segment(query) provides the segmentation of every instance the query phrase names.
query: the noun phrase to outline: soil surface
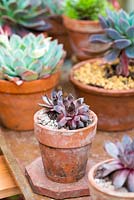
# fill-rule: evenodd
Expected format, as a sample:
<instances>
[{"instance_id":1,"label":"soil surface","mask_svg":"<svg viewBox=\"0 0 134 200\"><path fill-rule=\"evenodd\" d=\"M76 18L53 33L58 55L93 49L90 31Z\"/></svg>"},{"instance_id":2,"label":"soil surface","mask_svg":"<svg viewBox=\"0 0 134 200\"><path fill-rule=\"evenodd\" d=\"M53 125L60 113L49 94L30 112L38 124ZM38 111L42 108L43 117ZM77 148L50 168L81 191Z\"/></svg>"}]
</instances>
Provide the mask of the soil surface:
<instances>
[{"instance_id":1,"label":"soil surface","mask_svg":"<svg viewBox=\"0 0 134 200\"><path fill-rule=\"evenodd\" d=\"M102 61L95 61L97 62L90 64L91 63L87 63L74 71L74 78L84 84L98 87L111 90L121 90L126 89L124 90L130 89L134 89L134 66L132 65L129 66L129 75L128 77L118 76L116 74L116 70L117 62L115 63L110 64L106 63L102 63Z\"/></svg>"}]
</instances>

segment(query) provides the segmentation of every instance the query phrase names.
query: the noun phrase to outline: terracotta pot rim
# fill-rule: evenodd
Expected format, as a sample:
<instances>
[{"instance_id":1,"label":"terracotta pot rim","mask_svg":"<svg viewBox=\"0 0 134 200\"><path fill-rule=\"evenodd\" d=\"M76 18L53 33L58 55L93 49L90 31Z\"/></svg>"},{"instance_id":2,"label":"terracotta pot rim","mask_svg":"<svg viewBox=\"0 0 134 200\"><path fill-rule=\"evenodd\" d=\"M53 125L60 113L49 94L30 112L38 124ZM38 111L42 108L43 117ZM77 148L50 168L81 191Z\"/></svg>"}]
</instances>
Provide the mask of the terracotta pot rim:
<instances>
[{"instance_id":1,"label":"terracotta pot rim","mask_svg":"<svg viewBox=\"0 0 134 200\"><path fill-rule=\"evenodd\" d=\"M77 33L89 34L93 33L92 34L102 33L104 32L101 26L100 25L99 21L86 20L72 19L64 15L62 16L63 18L63 22L65 26L69 31Z\"/></svg>"},{"instance_id":2,"label":"terracotta pot rim","mask_svg":"<svg viewBox=\"0 0 134 200\"><path fill-rule=\"evenodd\" d=\"M70 132L74 134L78 132L86 130L90 127L95 126L96 123L97 125L97 120L98 120L97 116L91 109L90 111L91 115L92 115L94 120L93 121L93 122L86 127L74 130L60 129L52 129L50 128L37 123L37 119L38 113L42 110L44 109L41 109L35 113L34 116L34 120L35 124L36 124L41 128L43 129L44 128L48 130L53 132L53 131L57 133L59 136L59 134L64 132L65 133L70 133ZM68 136L67 134L66 136Z\"/></svg>"},{"instance_id":3,"label":"terracotta pot rim","mask_svg":"<svg viewBox=\"0 0 134 200\"><path fill-rule=\"evenodd\" d=\"M94 24L98 25L99 23L99 21L97 20L83 20L71 18L65 15L62 15L63 19L66 19L71 21L75 23L85 24L89 25L87 24Z\"/></svg>"},{"instance_id":4,"label":"terracotta pot rim","mask_svg":"<svg viewBox=\"0 0 134 200\"><path fill-rule=\"evenodd\" d=\"M115 159L110 159L100 162L92 167L89 172L88 175L88 180L91 186L92 187L99 192L104 193L102 194L107 194L109 196L109 200L111 196L116 197L118 197L120 200L120 198L124 200L126 198L132 199L133 200L134 198L134 193L122 193L111 191L107 189L99 187L98 185L94 180L94 176L95 172L99 166L105 163L107 163L112 161Z\"/></svg>"},{"instance_id":5,"label":"terracotta pot rim","mask_svg":"<svg viewBox=\"0 0 134 200\"><path fill-rule=\"evenodd\" d=\"M20 94L33 93L41 91L44 89L44 91L45 91L52 88L52 87L56 85L55 84L53 80L54 79L59 76L60 72L59 71L45 78L38 79L33 81L24 81L21 86L20 84L19 86L12 82L7 80L0 80L0 92L7 93L16 94ZM51 85L47 85L46 83L48 79L52 79L51 83L52 83Z\"/></svg>"},{"instance_id":6,"label":"terracotta pot rim","mask_svg":"<svg viewBox=\"0 0 134 200\"><path fill-rule=\"evenodd\" d=\"M98 94L98 95L111 96L116 96L118 97L122 95L123 96L130 96L132 95L133 97L134 93L134 89L124 90L107 90L102 88L94 87L96 86L91 86L84 84L79 81L75 79L74 78L73 73L74 75L74 70L76 70L76 69L81 67L83 65L90 62L91 63L97 60L103 60L100 58L96 58L98 59L92 59L81 62L73 66L74 67L70 70L70 74L69 77L71 82L75 85L88 93L88 92L92 92Z\"/></svg>"}]
</instances>

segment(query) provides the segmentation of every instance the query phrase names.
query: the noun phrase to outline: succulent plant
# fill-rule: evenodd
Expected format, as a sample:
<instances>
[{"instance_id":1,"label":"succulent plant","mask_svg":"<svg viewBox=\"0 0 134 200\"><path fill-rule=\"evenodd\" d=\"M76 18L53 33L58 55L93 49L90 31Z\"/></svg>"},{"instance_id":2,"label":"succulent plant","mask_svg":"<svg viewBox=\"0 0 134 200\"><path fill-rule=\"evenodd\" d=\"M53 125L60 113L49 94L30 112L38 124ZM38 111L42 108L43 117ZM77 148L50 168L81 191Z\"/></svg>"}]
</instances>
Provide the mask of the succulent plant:
<instances>
[{"instance_id":1,"label":"succulent plant","mask_svg":"<svg viewBox=\"0 0 134 200\"><path fill-rule=\"evenodd\" d=\"M22 27L35 31L42 31L48 29L48 24L45 23L44 18L48 13L47 7L43 6L42 0L23 0L25 1L19 0L0 0L0 22L3 27L4 27L9 25L14 31L14 33L19 32L19 29L22 29L23 31Z\"/></svg>"},{"instance_id":2,"label":"succulent plant","mask_svg":"<svg viewBox=\"0 0 134 200\"><path fill-rule=\"evenodd\" d=\"M82 20L97 20L98 18L98 14L100 14L105 15L105 10L107 7L111 7L112 9L112 5L105 0L73 0L65 0L64 7L64 14L69 17L72 18Z\"/></svg>"},{"instance_id":3,"label":"succulent plant","mask_svg":"<svg viewBox=\"0 0 134 200\"><path fill-rule=\"evenodd\" d=\"M92 119L90 119L90 115L89 106L84 103L84 99L83 98L75 99L70 93L68 96L64 97L62 91L57 91L59 92L54 91L49 99L46 95L44 96L43 97L44 104L38 104L44 108L45 113L47 113L50 118L50 119L54 119L57 121L59 129L60 128L65 128L70 130L77 129L85 127L91 123L92 121Z\"/></svg>"},{"instance_id":4,"label":"succulent plant","mask_svg":"<svg viewBox=\"0 0 134 200\"><path fill-rule=\"evenodd\" d=\"M128 76L129 74L129 70L128 68L129 64L129 60L134 59L134 11L129 14L127 14L124 10L120 10L119 12L107 10L107 16L106 18L102 16L99 17L100 23L102 27L104 30L104 34L100 34L91 36L90 40L91 42L100 43L105 43L103 44L109 43L108 48L106 48L106 54L105 59L110 62L116 60L118 57L120 60L119 66L118 64L116 68L117 75Z\"/></svg>"},{"instance_id":5,"label":"succulent plant","mask_svg":"<svg viewBox=\"0 0 134 200\"><path fill-rule=\"evenodd\" d=\"M108 163L102 165L98 172L97 177L99 178L103 178L109 176L112 178L112 182L115 187L116 188L120 188L124 186L124 184L127 188L129 192L134 192L134 139L132 140L129 136L125 135L122 139L122 140L120 143L119 141L115 143L110 142L106 142L105 145L105 149L108 154L114 158L114 160Z\"/></svg>"},{"instance_id":6,"label":"succulent plant","mask_svg":"<svg viewBox=\"0 0 134 200\"><path fill-rule=\"evenodd\" d=\"M55 40L51 41L51 38L47 38L42 34L35 36L35 35L31 33L22 38L20 36L13 34L9 39L7 35L3 34L0 35L0 79L4 79L12 81L19 85L20 84L24 82L22 81L29 81L47 77L48 76L49 76L57 70L60 66L63 59L65 55L65 53L63 49L63 45L58 44L57 40Z\"/></svg>"},{"instance_id":7,"label":"succulent plant","mask_svg":"<svg viewBox=\"0 0 134 200\"><path fill-rule=\"evenodd\" d=\"M48 9L51 15L59 15L63 14L63 9L64 1L66 0L45 0L44 2L43 0L44 7L45 5Z\"/></svg>"}]
</instances>

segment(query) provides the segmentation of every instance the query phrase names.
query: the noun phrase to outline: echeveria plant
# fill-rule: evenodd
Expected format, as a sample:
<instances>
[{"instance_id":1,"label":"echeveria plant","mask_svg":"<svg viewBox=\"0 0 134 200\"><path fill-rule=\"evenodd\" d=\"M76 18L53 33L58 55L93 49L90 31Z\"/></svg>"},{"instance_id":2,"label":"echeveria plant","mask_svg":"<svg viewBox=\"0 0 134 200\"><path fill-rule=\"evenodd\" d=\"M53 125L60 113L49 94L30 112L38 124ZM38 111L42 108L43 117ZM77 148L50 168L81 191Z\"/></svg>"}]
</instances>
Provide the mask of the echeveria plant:
<instances>
[{"instance_id":1,"label":"echeveria plant","mask_svg":"<svg viewBox=\"0 0 134 200\"><path fill-rule=\"evenodd\" d=\"M0 21L1 25L7 28L7 27L11 27L14 33L18 32L23 30L22 27L35 31L42 31L47 29L48 27L44 20L45 15L49 14L48 13L48 9L44 6L43 5L42 0L0 0Z\"/></svg>"},{"instance_id":2,"label":"echeveria plant","mask_svg":"<svg viewBox=\"0 0 134 200\"><path fill-rule=\"evenodd\" d=\"M112 182L115 187L116 188L120 188L124 186L124 184L127 188L129 192L134 192L134 140L133 140L128 136L127 135L123 137L121 142L111 143L113 142L106 142L105 147L106 152L111 156L115 159L114 160L108 163L102 165L100 169L98 170L97 177L99 178L103 178L109 176L112 180Z\"/></svg>"},{"instance_id":3,"label":"echeveria plant","mask_svg":"<svg viewBox=\"0 0 134 200\"><path fill-rule=\"evenodd\" d=\"M57 70L61 63L61 61L65 55L65 53L63 49L63 45L59 44L58 44L57 40L55 40L51 41L51 38L47 38L42 34L35 36L35 35L31 33L22 38L19 36L14 34L9 38L7 35L3 34L0 35L0 79L4 79L8 80L13 81L17 84L20 84L24 82L22 81L30 81L42 78L49 76Z\"/></svg>"},{"instance_id":4,"label":"echeveria plant","mask_svg":"<svg viewBox=\"0 0 134 200\"><path fill-rule=\"evenodd\" d=\"M107 10L107 16L106 18L102 16L99 17L100 23L102 27L104 30L104 34L100 34L91 36L90 40L91 42L100 43L108 43L110 44L106 50L106 54L105 59L108 61L113 61L117 59L118 57L120 60L119 65L117 65L116 71L118 75L126 76L126 78L129 74L129 67L128 69L129 64L129 60L134 59L134 11L129 14L127 14L124 10L120 10L119 12Z\"/></svg>"},{"instance_id":5,"label":"echeveria plant","mask_svg":"<svg viewBox=\"0 0 134 200\"><path fill-rule=\"evenodd\" d=\"M59 92L53 91L51 95L51 98L48 98L46 95L44 96L43 97L44 104L40 104L44 109L45 113L47 113L50 118L50 119L54 119L57 121L59 129L60 128L65 128L71 130L85 127L91 123L92 119L90 119L90 113L89 106L84 103L84 99L83 98L75 99L70 93L68 96L64 97L62 91L57 91Z\"/></svg>"}]
</instances>

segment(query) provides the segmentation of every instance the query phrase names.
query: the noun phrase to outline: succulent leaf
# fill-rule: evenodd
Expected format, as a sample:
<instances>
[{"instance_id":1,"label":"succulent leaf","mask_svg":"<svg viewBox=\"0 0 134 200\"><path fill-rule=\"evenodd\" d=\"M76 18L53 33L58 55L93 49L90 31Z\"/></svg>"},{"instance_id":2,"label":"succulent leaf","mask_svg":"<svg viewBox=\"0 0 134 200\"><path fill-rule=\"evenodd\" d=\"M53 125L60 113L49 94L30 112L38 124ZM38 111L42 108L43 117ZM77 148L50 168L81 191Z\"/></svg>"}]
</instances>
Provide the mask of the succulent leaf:
<instances>
[{"instance_id":1,"label":"succulent leaf","mask_svg":"<svg viewBox=\"0 0 134 200\"><path fill-rule=\"evenodd\" d=\"M133 26L129 28L128 28L126 32L127 36L131 39L132 38L134 38L134 26Z\"/></svg>"},{"instance_id":2,"label":"succulent leaf","mask_svg":"<svg viewBox=\"0 0 134 200\"><path fill-rule=\"evenodd\" d=\"M119 49L116 49L112 50L106 53L108 54L105 55L105 59L109 61L113 61L117 59L120 53L120 50Z\"/></svg>"},{"instance_id":3,"label":"succulent leaf","mask_svg":"<svg viewBox=\"0 0 134 200\"><path fill-rule=\"evenodd\" d=\"M102 16L99 16L99 20L102 27L103 29L104 27L104 29L109 27L109 24L108 24L106 19Z\"/></svg>"},{"instance_id":4,"label":"succulent leaf","mask_svg":"<svg viewBox=\"0 0 134 200\"><path fill-rule=\"evenodd\" d=\"M126 48L132 44L133 43L129 40L125 39L119 39L115 41L114 40L114 45L117 49L124 50L122 49Z\"/></svg>"},{"instance_id":5,"label":"succulent leaf","mask_svg":"<svg viewBox=\"0 0 134 200\"><path fill-rule=\"evenodd\" d=\"M114 40L122 39L123 38L121 34L119 32L112 28L108 28L110 29L105 29L106 32L109 37Z\"/></svg>"},{"instance_id":6,"label":"succulent leaf","mask_svg":"<svg viewBox=\"0 0 134 200\"><path fill-rule=\"evenodd\" d=\"M103 34L99 35L101 34L97 35L92 35L90 38L90 42L99 43L97 42L104 43L111 42L112 40L105 35Z\"/></svg>"},{"instance_id":7,"label":"succulent leaf","mask_svg":"<svg viewBox=\"0 0 134 200\"><path fill-rule=\"evenodd\" d=\"M121 188L123 186L127 179L129 174L129 170L125 169L127 170L119 170L114 173L112 178L113 184L116 188Z\"/></svg>"},{"instance_id":8,"label":"succulent leaf","mask_svg":"<svg viewBox=\"0 0 134 200\"><path fill-rule=\"evenodd\" d=\"M119 21L121 31L123 31L123 33L126 33L127 29L131 28L130 27L129 22L124 19L121 18Z\"/></svg>"},{"instance_id":9,"label":"succulent leaf","mask_svg":"<svg viewBox=\"0 0 134 200\"><path fill-rule=\"evenodd\" d=\"M118 158L119 152L119 151L115 144L111 142L107 142L105 145L105 149L109 155L115 158Z\"/></svg>"},{"instance_id":10,"label":"succulent leaf","mask_svg":"<svg viewBox=\"0 0 134 200\"><path fill-rule=\"evenodd\" d=\"M38 73L34 71L30 70L26 71L23 73L21 75L22 80L26 81L30 81L37 80L38 76Z\"/></svg>"},{"instance_id":11,"label":"succulent leaf","mask_svg":"<svg viewBox=\"0 0 134 200\"><path fill-rule=\"evenodd\" d=\"M130 173L129 174L126 184L127 184L127 188L129 192L134 192L134 171L133 171Z\"/></svg>"},{"instance_id":12,"label":"succulent leaf","mask_svg":"<svg viewBox=\"0 0 134 200\"><path fill-rule=\"evenodd\" d=\"M121 18L122 18L126 20L128 20L129 16L122 8L119 12L120 19ZM132 14L132 13L131 12L131 14Z\"/></svg>"},{"instance_id":13,"label":"succulent leaf","mask_svg":"<svg viewBox=\"0 0 134 200\"><path fill-rule=\"evenodd\" d=\"M132 140L129 136L125 135L124 135L122 139L122 144L124 148L127 148L132 142Z\"/></svg>"}]
</instances>

